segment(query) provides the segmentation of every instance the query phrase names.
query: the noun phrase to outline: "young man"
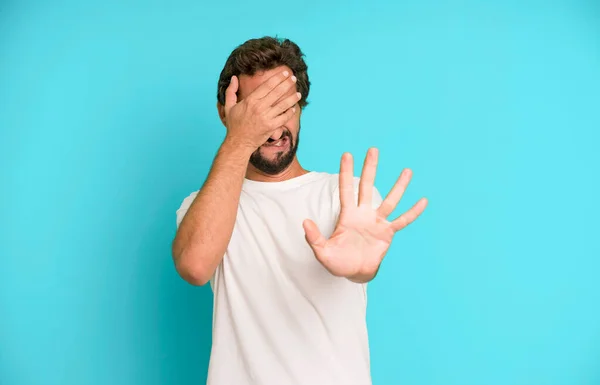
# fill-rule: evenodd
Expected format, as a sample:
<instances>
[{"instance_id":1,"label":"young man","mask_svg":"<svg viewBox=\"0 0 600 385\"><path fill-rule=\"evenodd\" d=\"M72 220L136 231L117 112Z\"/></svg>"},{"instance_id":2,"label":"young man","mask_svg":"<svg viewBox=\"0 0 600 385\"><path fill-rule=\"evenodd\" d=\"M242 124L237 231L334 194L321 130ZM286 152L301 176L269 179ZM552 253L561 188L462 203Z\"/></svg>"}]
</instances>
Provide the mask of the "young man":
<instances>
[{"instance_id":1,"label":"young man","mask_svg":"<svg viewBox=\"0 0 600 385\"><path fill-rule=\"evenodd\" d=\"M416 219L425 209L427 201L423 198L408 211L393 221L386 220L398 203L411 177L411 170L405 169L384 201L374 187L378 153L375 148L368 151L360 178L353 177L353 161L350 154L343 154L339 176L303 169L296 156L299 140L301 112L306 105L310 84L301 49L291 41L266 37L247 41L231 53L219 78L217 109L227 132L202 188L184 199L177 213L178 230L173 243L173 253L176 269L185 280L194 285L211 284L214 294L213 339L208 378L208 385L371 385L369 351L366 321L366 283L374 278L395 233Z\"/></svg>"}]
</instances>

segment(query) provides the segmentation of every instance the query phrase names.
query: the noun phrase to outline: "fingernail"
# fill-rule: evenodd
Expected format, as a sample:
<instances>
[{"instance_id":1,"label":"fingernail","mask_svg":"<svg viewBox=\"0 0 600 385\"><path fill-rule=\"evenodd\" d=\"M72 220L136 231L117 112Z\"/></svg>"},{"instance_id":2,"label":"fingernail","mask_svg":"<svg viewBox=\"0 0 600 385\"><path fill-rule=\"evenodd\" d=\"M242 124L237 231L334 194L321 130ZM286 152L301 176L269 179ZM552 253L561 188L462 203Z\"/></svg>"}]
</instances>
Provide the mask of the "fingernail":
<instances>
[{"instance_id":1,"label":"fingernail","mask_svg":"<svg viewBox=\"0 0 600 385\"><path fill-rule=\"evenodd\" d=\"M296 82L297 78L294 76L291 77L291 78L293 82Z\"/></svg>"},{"instance_id":2,"label":"fingernail","mask_svg":"<svg viewBox=\"0 0 600 385\"><path fill-rule=\"evenodd\" d=\"M302 96L300 92L297 92L296 95L299 100Z\"/></svg>"},{"instance_id":3,"label":"fingernail","mask_svg":"<svg viewBox=\"0 0 600 385\"><path fill-rule=\"evenodd\" d=\"M289 74L289 72L288 71L284 71L283 74L283 75L287 77Z\"/></svg>"},{"instance_id":4,"label":"fingernail","mask_svg":"<svg viewBox=\"0 0 600 385\"><path fill-rule=\"evenodd\" d=\"M292 111L295 113L296 112L296 108L294 107L292 107Z\"/></svg>"}]
</instances>

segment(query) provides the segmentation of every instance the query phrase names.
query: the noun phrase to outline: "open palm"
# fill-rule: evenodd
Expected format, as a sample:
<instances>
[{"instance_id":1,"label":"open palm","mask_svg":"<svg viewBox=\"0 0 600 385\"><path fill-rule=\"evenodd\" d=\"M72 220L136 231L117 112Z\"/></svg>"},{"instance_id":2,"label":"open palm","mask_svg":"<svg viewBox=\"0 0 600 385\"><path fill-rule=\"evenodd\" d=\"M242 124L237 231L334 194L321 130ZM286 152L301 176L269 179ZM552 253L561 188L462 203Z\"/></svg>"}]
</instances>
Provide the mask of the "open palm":
<instances>
[{"instance_id":1,"label":"open palm","mask_svg":"<svg viewBox=\"0 0 600 385\"><path fill-rule=\"evenodd\" d=\"M353 158L348 152L342 156L339 177L339 186L341 210L336 228L329 239L325 238L312 220L306 219L303 224L307 240L316 257L327 270L336 276L344 277L357 282L367 282L375 276L384 257L390 246L395 233L414 221L424 211L428 201L423 197L409 210L391 222L386 219L395 209L411 179L411 172L408 168L404 170L392 189L377 209L373 208L372 203L373 189L377 166L378 152L375 148L369 150L365 159L359 186L358 205L355 204L354 191Z\"/></svg>"}]
</instances>

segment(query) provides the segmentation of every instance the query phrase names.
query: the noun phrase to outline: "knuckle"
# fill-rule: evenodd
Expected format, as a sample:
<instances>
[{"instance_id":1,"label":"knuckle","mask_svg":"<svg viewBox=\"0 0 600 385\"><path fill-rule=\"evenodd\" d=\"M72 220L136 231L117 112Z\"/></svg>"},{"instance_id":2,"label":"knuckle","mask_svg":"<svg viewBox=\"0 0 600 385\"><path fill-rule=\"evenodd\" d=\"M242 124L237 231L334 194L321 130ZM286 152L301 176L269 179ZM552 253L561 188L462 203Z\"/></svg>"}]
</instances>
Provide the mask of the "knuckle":
<instances>
[{"instance_id":1,"label":"knuckle","mask_svg":"<svg viewBox=\"0 0 600 385\"><path fill-rule=\"evenodd\" d=\"M249 110L253 113L257 113L260 112L260 104L257 102L253 100L251 101L249 101L248 106L249 106Z\"/></svg>"},{"instance_id":2,"label":"knuckle","mask_svg":"<svg viewBox=\"0 0 600 385\"><path fill-rule=\"evenodd\" d=\"M274 119L266 119L265 117L264 122L264 124L268 127L270 128L275 125L275 124L277 120L276 118Z\"/></svg>"},{"instance_id":3,"label":"knuckle","mask_svg":"<svg viewBox=\"0 0 600 385\"><path fill-rule=\"evenodd\" d=\"M380 207L381 211L386 212L384 213L390 212L392 211L391 204L387 201L384 200L381 204Z\"/></svg>"}]
</instances>

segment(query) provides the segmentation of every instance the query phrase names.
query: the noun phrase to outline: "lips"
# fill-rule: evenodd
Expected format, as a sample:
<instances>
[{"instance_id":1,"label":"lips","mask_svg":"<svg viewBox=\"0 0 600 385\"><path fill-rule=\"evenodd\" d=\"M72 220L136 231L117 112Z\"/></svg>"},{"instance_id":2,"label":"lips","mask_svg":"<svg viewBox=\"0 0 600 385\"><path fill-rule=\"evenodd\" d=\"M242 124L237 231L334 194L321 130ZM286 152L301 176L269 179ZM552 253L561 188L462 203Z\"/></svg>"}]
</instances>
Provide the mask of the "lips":
<instances>
[{"instance_id":1,"label":"lips","mask_svg":"<svg viewBox=\"0 0 600 385\"><path fill-rule=\"evenodd\" d=\"M264 147L275 147L273 148L281 147L281 148L286 146L290 139L286 136L284 136L277 140L274 140L270 139L261 146Z\"/></svg>"}]
</instances>

